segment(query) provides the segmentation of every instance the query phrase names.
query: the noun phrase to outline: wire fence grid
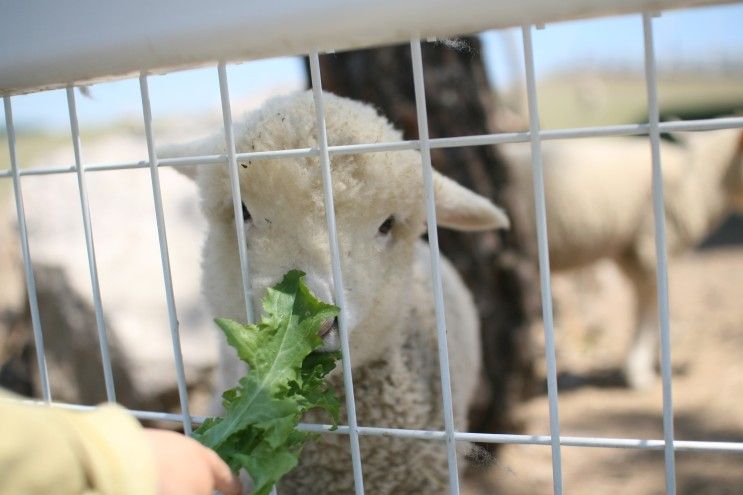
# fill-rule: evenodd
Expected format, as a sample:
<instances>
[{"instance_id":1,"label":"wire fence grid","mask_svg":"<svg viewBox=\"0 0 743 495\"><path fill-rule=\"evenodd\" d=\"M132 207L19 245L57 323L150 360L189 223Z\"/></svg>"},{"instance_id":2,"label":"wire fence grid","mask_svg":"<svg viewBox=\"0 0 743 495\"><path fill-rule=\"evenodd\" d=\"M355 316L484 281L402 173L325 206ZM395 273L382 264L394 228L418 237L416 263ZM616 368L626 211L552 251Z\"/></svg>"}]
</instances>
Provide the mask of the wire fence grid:
<instances>
[{"instance_id":1,"label":"wire fence grid","mask_svg":"<svg viewBox=\"0 0 743 495\"><path fill-rule=\"evenodd\" d=\"M292 157L318 157L321 165L336 303L344 307L343 284L331 184L330 156L400 150L420 150L422 161L438 340L445 429L441 431L395 429L357 425L346 320L341 310L339 322L348 423L331 432L330 425L300 424L300 430L349 436L356 495L364 494L362 461L358 436L391 436L444 442L448 450L450 494L459 494L459 471L455 447L457 441L517 444L549 445L552 453L553 490L556 495L563 493L561 446L651 450L663 450L665 460L666 494L675 494L675 452L704 452L743 453L743 442L701 441L682 441L674 439L667 261L659 142L661 132L696 131L743 127L743 119L734 117L676 122L659 122L656 67L653 40L653 12L641 13L644 38L644 55L648 108L647 123L554 130L540 130L531 24L521 26L528 103L529 129L525 132L434 138L429 138L420 40L414 36L410 41L413 69L419 139L389 143L371 143L337 146L328 146L325 124L318 50L309 50L312 89L315 103L318 148L309 148L241 153L236 152L225 62L217 64L226 154L159 159L155 150L147 73L140 74L139 81L148 155L147 160L123 163L83 164L74 88L71 84L66 90L75 163L70 166L22 169L17 161L11 96L3 96L11 169L0 172L0 178L11 179L14 193L25 276L36 348L43 403L70 409L87 410L89 406L55 403L51 395L31 257L28 242L28 231L20 181L23 176L72 173L76 174L107 398L110 402L116 399L102 307L86 186L86 174L98 171L149 168L160 248L162 271L181 409L180 415L151 411L131 411L137 418L181 423L187 435L192 431L192 424L202 422L206 418L189 414L188 396L173 288L159 177L159 168L195 165L229 167L247 322L254 322L250 288L250 267L241 220L241 202L237 164L239 160L259 160ZM651 142L653 184L652 189L655 225L663 397L663 439L580 437L560 435L556 363L541 147L541 141L602 136L622 136L648 134ZM456 431L453 424L452 403L440 268L440 258L435 218L430 149L530 142L532 161L548 391L550 430L547 435L489 434Z\"/></svg>"}]
</instances>

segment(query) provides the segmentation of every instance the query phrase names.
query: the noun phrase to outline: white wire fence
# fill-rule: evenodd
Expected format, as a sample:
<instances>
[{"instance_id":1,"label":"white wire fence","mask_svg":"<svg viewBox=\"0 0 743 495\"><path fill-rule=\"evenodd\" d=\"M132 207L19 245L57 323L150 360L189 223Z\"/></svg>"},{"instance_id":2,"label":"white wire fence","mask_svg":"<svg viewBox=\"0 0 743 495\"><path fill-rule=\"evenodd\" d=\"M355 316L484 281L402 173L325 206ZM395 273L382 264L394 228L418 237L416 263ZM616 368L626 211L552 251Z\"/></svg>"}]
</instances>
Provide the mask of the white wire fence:
<instances>
[{"instance_id":1,"label":"white wire fence","mask_svg":"<svg viewBox=\"0 0 743 495\"><path fill-rule=\"evenodd\" d=\"M130 411L140 419L182 423L187 434L205 418L191 415L179 333L178 313L175 303L158 170L164 167L207 166L229 166L247 321L254 321L251 299L249 262L241 219L241 202L237 164L241 160L266 160L290 157L318 157L321 165L336 304L344 308L343 284L331 184L330 156L400 150L419 150L422 159L437 328L445 426L443 431L406 430L357 425L347 327L343 310L339 319L348 423L331 432L331 425L301 424L300 430L349 436L356 494L364 494L363 461L359 447L359 436L388 436L444 442L448 450L450 493L459 494L459 470L456 452L456 441L513 444L550 445L552 454L553 492L563 494L561 446L594 447L664 451L666 494L676 493L675 452L708 452L743 453L743 442L683 441L674 439L671 359L663 188L659 142L661 132L698 131L743 127L743 118L722 118L676 122L659 122L656 68L653 39L653 12L638 14L644 33L644 55L648 108L647 123L553 130L540 130L532 37L533 24L521 25L530 130L522 132L436 138L429 138L419 33L410 38L419 139L387 143L370 143L336 146L328 146L325 123L318 49L308 46L312 88L315 102L318 147L242 153L236 151L225 61L217 62L226 154L159 159L156 152L148 85L148 73L141 72L139 82L148 155L147 160L122 163L83 164L74 85L66 85L70 124L75 163L69 166L21 168L17 158L11 94L3 96L11 169L0 172L0 178L10 179L13 187L26 282L35 342L43 402L70 409L87 410L89 406L54 402L50 390L28 234L21 184L23 176L76 173L107 400L116 399L98 278L96 256L86 189L86 174L99 171L149 168L160 249L162 270L181 409L181 414L136 410ZM602 136L646 135L650 137L653 168L653 201L655 225L663 397L663 439L579 437L560 435L556 362L541 148L541 141ZM547 435L487 434L456 431L454 427L438 241L435 219L430 150L438 148L492 145L515 142L530 142L532 160L549 407L550 429ZM36 81L14 92L36 88Z\"/></svg>"}]
</instances>

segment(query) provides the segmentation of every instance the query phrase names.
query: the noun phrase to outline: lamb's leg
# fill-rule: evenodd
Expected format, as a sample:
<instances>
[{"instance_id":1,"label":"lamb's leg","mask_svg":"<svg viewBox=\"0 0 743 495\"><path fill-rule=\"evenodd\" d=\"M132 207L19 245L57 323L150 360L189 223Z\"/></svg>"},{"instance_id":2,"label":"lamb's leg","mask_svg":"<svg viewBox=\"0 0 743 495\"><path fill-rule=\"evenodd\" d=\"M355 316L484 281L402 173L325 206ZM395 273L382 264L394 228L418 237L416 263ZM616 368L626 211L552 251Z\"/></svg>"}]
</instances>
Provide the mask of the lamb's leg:
<instances>
[{"instance_id":1,"label":"lamb's leg","mask_svg":"<svg viewBox=\"0 0 743 495\"><path fill-rule=\"evenodd\" d=\"M654 274L638 266L631 261L623 261L620 265L629 278L635 290L636 306L635 333L625 360L624 369L625 378L629 386L634 389L644 389L652 385L656 379L655 366L658 354L659 335L657 311L657 288Z\"/></svg>"},{"instance_id":2,"label":"lamb's leg","mask_svg":"<svg viewBox=\"0 0 743 495\"><path fill-rule=\"evenodd\" d=\"M656 319L647 315L655 315L655 310L643 311L639 318L633 341L625 361L624 369L625 377L630 387L634 389L645 389L654 384L656 379L655 366L658 348L658 334ZM648 306L657 306L653 304Z\"/></svg>"}]
</instances>

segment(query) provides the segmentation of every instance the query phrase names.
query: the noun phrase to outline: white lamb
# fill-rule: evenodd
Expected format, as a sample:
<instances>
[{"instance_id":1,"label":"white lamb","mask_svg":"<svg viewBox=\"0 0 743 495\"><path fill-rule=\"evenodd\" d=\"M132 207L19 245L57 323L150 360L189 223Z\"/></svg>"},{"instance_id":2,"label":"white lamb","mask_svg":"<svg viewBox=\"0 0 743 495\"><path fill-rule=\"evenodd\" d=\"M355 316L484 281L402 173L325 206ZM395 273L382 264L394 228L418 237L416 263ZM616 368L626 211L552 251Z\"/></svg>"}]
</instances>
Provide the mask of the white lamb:
<instances>
[{"instance_id":1,"label":"white lamb","mask_svg":"<svg viewBox=\"0 0 743 495\"><path fill-rule=\"evenodd\" d=\"M617 262L634 286L637 300L636 332L624 366L626 380L633 388L642 388L654 383L659 336L657 309L654 231L651 191L651 156L648 141L638 138L596 138L564 141L547 141L543 143L543 155L550 262L552 269L561 270L584 266L602 258L611 258ZM743 203L743 135L739 129L689 134L681 144L661 143L661 155L664 183L667 243L670 256L692 247L717 226L734 205ZM531 195L531 158L527 144L509 144L501 148L511 164L519 191Z\"/></svg>"},{"instance_id":2,"label":"white lamb","mask_svg":"<svg viewBox=\"0 0 743 495\"><path fill-rule=\"evenodd\" d=\"M332 157L332 176L344 285L358 420L359 425L441 430L443 426L438 357L428 247L420 238L426 229L421 160L418 151L399 151ZM255 309L267 288L279 281L284 273L295 268L306 272L308 285L322 299L333 301L333 287L319 161L316 157L245 161L238 166ZM203 252L203 288L215 316L244 320L245 312L228 171L225 166L200 166L196 175L208 230ZM378 437L360 438L365 488L373 494L404 494L443 493L447 485L446 447L441 442ZM443 259L442 270L456 428L465 431L467 410L476 390L480 368L479 322L471 296L452 267ZM237 149L247 151L317 147L314 103L311 92L273 99L235 128ZM354 492L348 436L330 434L304 449L299 467L281 484L280 494L346 494ZM398 141L401 135L370 106L326 93L324 97L329 145ZM508 217L492 203L436 173L435 178L437 221L440 226L471 231L508 227ZM224 152L221 136L188 150L206 154ZM340 341L336 327L324 335L324 350L337 349ZM332 377L339 391L343 388L339 372ZM323 416L307 419L328 421Z\"/></svg>"}]
</instances>

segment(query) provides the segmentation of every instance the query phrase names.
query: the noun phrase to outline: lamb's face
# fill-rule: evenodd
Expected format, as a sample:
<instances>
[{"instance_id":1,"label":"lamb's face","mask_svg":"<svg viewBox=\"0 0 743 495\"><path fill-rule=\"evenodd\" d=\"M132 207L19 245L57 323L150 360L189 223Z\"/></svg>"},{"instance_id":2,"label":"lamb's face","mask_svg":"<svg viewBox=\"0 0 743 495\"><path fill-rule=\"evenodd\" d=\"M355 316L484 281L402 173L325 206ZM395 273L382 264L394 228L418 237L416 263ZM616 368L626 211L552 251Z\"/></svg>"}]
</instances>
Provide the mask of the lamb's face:
<instances>
[{"instance_id":1,"label":"lamb's face","mask_svg":"<svg viewBox=\"0 0 743 495\"><path fill-rule=\"evenodd\" d=\"M354 363L359 364L376 357L396 341L394 337L413 308L410 288L416 243L425 229L425 212L420 156L414 151L335 155L331 160L333 191L345 301L342 311L347 324ZM238 167L243 207L241 222L246 238L254 309L260 315L260 302L267 288L277 283L288 270L297 269L305 272L308 285L318 297L328 302L339 304L335 297L320 162L314 157L242 161ZM224 165L199 168L198 183L209 228L203 251L203 287L215 316L246 320L229 173ZM272 101L235 133L239 151L254 151L315 147L315 119L311 93ZM369 106L325 94L327 128L330 145L399 140L399 134ZM441 177L436 177L440 224L458 228L476 230L507 225L505 215L488 201ZM339 348L339 330L335 327L324 334L325 351Z\"/></svg>"},{"instance_id":2,"label":"lamb's face","mask_svg":"<svg viewBox=\"0 0 743 495\"><path fill-rule=\"evenodd\" d=\"M333 185L339 247L345 298L344 312L350 334L371 326L392 325L404 307L404 302L389 300L404 295L412 264L413 245L424 229L424 214L419 166L415 167L413 153L396 153L382 156L340 157L333 160ZM320 166L316 158L307 160L255 161L240 170L243 205L243 227L245 232L256 315L260 310L259 303L267 288L277 283L288 270L297 269L305 271L308 285L319 298L335 303L328 232L326 222ZM216 315L242 316L242 287L231 203L211 220L205 248L205 287ZM325 335L326 349L337 349L339 333L335 327ZM213 199L220 203L231 198L229 188L222 188ZM212 177L224 186L230 185L216 169ZM396 163L389 162L396 154L400 160Z\"/></svg>"},{"instance_id":3,"label":"lamb's face","mask_svg":"<svg viewBox=\"0 0 743 495\"><path fill-rule=\"evenodd\" d=\"M333 191L345 301L343 312L354 349L368 348L371 342L379 342L379 336L369 335L377 328L395 328L395 321L405 317L405 286L409 283L416 241L426 228L420 158L416 151L397 152L334 156L331 160ZM260 302L267 288L275 284L291 269L303 270L312 291L324 301L339 304L335 296L320 163L317 158L243 161L238 168L243 206L242 223L246 236L254 309L260 314ZM242 285L228 169L224 167L201 167L199 179L203 208L210 226L204 249L203 285L215 315L245 320ZM291 102L263 112L237 137L239 149L260 150L315 146L314 112L309 95L302 95ZM332 145L399 139L388 123L369 107L347 100L330 97L326 100L329 139ZM324 335L326 351L339 348L337 324Z\"/></svg>"}]
</instances>

